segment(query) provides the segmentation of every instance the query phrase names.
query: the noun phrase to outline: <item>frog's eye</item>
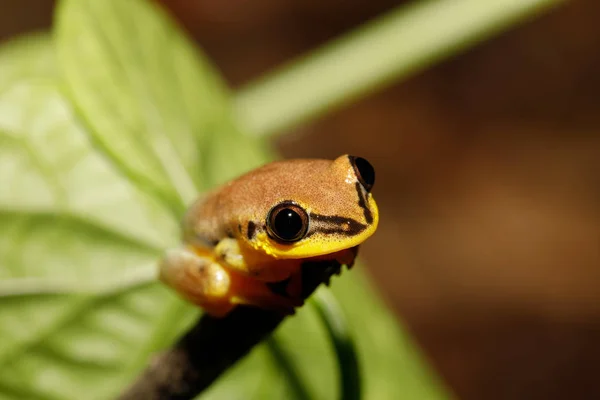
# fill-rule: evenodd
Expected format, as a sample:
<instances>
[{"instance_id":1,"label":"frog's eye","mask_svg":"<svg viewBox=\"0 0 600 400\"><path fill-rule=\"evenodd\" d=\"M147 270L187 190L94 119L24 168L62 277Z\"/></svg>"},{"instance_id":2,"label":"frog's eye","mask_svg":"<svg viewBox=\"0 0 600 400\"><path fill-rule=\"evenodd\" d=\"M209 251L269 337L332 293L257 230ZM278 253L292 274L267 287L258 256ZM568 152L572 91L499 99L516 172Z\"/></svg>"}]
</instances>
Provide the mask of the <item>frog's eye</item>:
<instances>
[{"instance_id":1,"label":"frog's eye","mask_svg":"<svg viewBox=\"0 0 600 400\"><path fill-rule=\"evenodd\" d=\"M267 231L270 237L281 242L295 242L301 240L306 234L308 230L309 219L308 215L304 209L298 205L290 201L285 201L273 207L270 211L267 217Z\"/></svg>"},{"instance_id":2,"label":"frog's eye","mask_svg":"<svg viewBox=\"0 0 600 400\"><path fill-rule=\"evenodd\" d=\"M375 171L373 167L366 159L359 157L349 156L350 162L354 169L356 175L359 181L366 191L370 192L374 184L375 180Z\"/></svg>"}]
</instances>

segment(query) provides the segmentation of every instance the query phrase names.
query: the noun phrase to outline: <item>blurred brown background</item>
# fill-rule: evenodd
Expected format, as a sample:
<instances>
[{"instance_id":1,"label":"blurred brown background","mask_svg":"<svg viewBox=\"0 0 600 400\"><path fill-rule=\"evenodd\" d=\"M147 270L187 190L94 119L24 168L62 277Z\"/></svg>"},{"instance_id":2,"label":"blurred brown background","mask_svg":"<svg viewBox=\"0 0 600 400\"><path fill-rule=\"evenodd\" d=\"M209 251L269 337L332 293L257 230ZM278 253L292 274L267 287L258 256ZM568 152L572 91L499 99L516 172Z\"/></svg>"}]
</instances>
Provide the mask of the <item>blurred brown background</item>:
<instances>
[{"instance_id":1,"label":"blurred brown background","mask_svg":"<svg viewBox=\"0 0 600 400\"><path fill-rule=\"evenodd\" d=\"M285 157L334 157L342 153L355 153L370 159L379 172L375 192L383 217L377 236L362 248L370 272L390 305L412 331L441 375L462 400L600 398L600 379L596 367L600 362L600 67L600 2L593 0L572 0L569 4L406 81L278 140ZM235 87L399 4L389 0L360 1L272 0L163 0L187 27ZM49 26L53 2L49 0L0 0L0 39L22 31Z\"/></svg>"}]
</instances>

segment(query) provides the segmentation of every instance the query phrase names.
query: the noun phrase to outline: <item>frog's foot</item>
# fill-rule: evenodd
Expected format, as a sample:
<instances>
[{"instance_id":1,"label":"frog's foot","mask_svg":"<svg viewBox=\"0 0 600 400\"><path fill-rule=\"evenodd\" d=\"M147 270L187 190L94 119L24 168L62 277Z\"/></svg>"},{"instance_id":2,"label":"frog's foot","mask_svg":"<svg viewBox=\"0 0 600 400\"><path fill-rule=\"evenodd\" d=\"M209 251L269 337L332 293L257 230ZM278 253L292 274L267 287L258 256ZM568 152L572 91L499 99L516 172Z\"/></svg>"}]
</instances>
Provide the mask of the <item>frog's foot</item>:
<instances>
[{"instance_id":1,"label":"frog's foot","mask_svg":"<svg viewBox=\"0 0 600 400\"><path fill-rule=\"evenodd\" d=\"M209 314L216 317L223 317L231 311L237 304L256 306L260 308L271 309L286 314L293 314L294 308L303 304L302 300L275 293L268 288L267 284L233 270L222 265L209 255L201 255L186 248L168 250L160 265L160 279L165 283L173 288L186 299L200 306Z\"/></svg>"},{"instance_id":2,"label":"frog's foot","mask_svg":"<svg viewBox=\"0 0 600 400\"><path fill-rule=\"evenodd\" d=\"M227 270L209 256L200 255L187 248L169 249L160 264L160 279L189 301L202 307L206 312L217 317L226 315L234 306L231 302L232 280Z\"/></svg>"}]
</instances>

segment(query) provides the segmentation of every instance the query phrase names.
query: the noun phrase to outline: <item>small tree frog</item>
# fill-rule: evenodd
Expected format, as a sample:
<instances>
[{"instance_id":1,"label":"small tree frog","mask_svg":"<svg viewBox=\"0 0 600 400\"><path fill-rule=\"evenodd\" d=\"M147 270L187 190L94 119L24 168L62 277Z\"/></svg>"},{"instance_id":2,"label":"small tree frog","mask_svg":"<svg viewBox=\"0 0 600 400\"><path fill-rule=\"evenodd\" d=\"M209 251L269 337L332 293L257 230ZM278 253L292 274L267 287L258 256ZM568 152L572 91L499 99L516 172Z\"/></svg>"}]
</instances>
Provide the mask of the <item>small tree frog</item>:
<instances>
[{"instance_id":1,"label":"small tree frog","mask_svg":"<svg viewBox=\"0 0 600 400\"><path fill-rule=\"evenodd\" d=\"M212 316L223 317L239 304L250 305L290 313L303 303L301 292L302 285L301 266L307 262L331 260L351 266L356 255L357 247L375 232L378 224L378 209L371 192L375 179L375 170L365 158L343 155L334 160L306 159L278 161L265 165L242 176L209 193L190 207L183 219L183 245L179 248L168 250L160 264L159 278L188 300L200 306ZM286 282L283 291L273 289L274 282Z\"/></svg>"}]
</instances>

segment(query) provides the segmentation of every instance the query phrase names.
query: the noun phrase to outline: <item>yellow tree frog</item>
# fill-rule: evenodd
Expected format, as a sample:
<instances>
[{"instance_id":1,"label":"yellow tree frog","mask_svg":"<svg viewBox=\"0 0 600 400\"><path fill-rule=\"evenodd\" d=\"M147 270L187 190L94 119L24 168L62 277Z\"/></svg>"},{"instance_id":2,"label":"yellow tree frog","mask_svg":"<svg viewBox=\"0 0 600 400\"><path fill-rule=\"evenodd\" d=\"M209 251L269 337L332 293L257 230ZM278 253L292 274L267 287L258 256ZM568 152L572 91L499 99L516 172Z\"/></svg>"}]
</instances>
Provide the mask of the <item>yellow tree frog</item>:
<instances>
[{"instance_id":1,"label":"yellow tree frog","mask_svg":"<svg viewBox=\"0 0 600 400\"><path fill-rule=\"evenodd\" d=\"M349 266L353 264L358 246L375 232L378 222L378 209L371 192L375 179L374 169L365 158L343 155L334 160L306 159L279 161L265 165L242 176L213 191L190 206L183 220L183 245L179 248L168 250L160 264L160 279L188 300L200 306L212 316L223 317L239 304L250 305L290 313L303 303L301 266L307 262L333 260ZM274 289L275 282L285 282L283 291Z\"/></svg>"}]
</instances>

